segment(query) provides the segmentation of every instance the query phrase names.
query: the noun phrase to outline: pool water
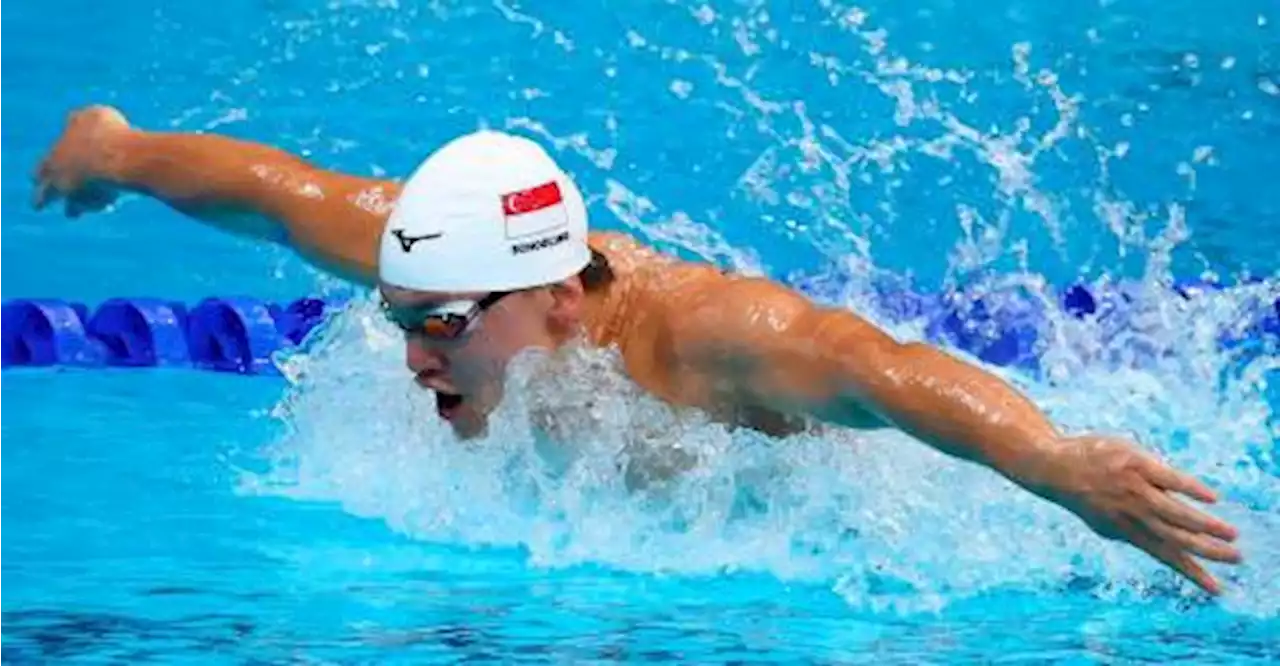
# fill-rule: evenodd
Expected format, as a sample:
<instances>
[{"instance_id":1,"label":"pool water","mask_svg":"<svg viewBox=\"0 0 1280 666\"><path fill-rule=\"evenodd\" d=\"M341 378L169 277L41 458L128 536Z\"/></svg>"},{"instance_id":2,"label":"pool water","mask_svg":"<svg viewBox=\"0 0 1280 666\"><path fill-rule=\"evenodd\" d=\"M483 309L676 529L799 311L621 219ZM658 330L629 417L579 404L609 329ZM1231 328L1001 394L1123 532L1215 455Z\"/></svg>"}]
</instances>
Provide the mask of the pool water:
<instances>
[{"instance_id":1,"label":"pool water","mask_svg":"<svg viewBox=\"0 0 1280 666\"><path fill-rule=\"evenodd\" d=\"M1220 572L1228 593L1209 601L1134 550L1096 538L1074 519L975 467L948 460L899 435L798 437L779 442L723 430L637 397L602 356L581 359L590 381L539 397L569 411L585 390L611 397L611 411L576 415L582 456L557 469L538 454L515 399L483 447L457 447L435 421L428 400L409 388L395 339L364 295L319 274L285 250L222 235L137 197L82 221L30 212L28 174L72 107L92 102L114 103L144 128L219 132L271 142L337 169L400 178L444 138L486 124L542 138L584 187L596 226L629 231L664 249L782 278L815 277L851 287L823 295L863 309L862 287L882 276L910 274L922 290L1009 282L1028 288L1110 278L1156 287L1175 277L1280 278L1280 201L1270 188L1280 152L1266 148L1280 130L1280 14L1272 0L1238 0L1213 9L1183 0L861 2L460 2L249 0L200 3L52 1L11 6L3 26L3 296L80 299L149 295L191 301L210 295L245 294L278 301L321 292L354 304L284 364L290 380L168 370L5 370L3 439L10 447L2 509L11 529L3 545L3 658L6 663L354 663L671 661L693 663L1275 662L1280 631L1280 403L1275 356L1240 360L1218 351L1211 333L1230 319L1219 301L1185 301L1158 288L1145 297L1148 328L1122 333L1064 321L1051 345L1049 379L997 368L1069 428L1126 433L1212 484L1227 498L1213 510L1241 527L1245 565ZM659 423L664 444L696 452L708 462L662 496L628 496L603 454L640 421ZM1137 370L1103 363L1097 349L1168 351ZM919 329L885 323L906 338Z\"/></svg>"}]
</instances>

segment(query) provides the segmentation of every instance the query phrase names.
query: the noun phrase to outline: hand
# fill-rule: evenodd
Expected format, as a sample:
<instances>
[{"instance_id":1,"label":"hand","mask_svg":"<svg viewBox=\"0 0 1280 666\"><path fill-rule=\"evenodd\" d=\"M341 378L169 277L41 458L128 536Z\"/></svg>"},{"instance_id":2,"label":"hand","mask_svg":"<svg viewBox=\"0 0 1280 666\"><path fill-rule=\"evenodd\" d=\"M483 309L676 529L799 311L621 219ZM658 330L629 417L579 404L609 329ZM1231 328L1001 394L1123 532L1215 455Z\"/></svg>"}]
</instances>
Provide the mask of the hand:
<instances>
[{"instance_id":1,"label":"hand","mask_svg":"<svg viewBox=\"0 0 1280 666\"><path fill-rule=\"evenodd\" d=\"M1121 440L1098 437L1082 437L1064 440L1056 451L1051 485L1060 504L1074 512L1096 532L1106 538L1127 541L1186 576L1210 594L1220 594L1221 585L1193 557L1227 563L1240 563L1242 554L1231 544L1238 535L1234 527L1189 505L1174 495L1180 493L1205 503L1214 503L1217 499L1212 490L1199 481L1164 464L1152 456Z\"/></svg>"},{"instance_id":2,"label":"hand","mask_svg":"<svg viewBox=\"0 0 1280 666\"><path fill-rule=\"evenodd\" d=\"M65 214L71 217L103 209L115 200L118 191L106 178L108 167L118 149L118 139L131 131L125 118L118 110L103 106L90 106L70 114L61 135L51 150L40 163L35 174L34 207L39 210L60 198L65 198Z\"/></svg>"}]
</instances>

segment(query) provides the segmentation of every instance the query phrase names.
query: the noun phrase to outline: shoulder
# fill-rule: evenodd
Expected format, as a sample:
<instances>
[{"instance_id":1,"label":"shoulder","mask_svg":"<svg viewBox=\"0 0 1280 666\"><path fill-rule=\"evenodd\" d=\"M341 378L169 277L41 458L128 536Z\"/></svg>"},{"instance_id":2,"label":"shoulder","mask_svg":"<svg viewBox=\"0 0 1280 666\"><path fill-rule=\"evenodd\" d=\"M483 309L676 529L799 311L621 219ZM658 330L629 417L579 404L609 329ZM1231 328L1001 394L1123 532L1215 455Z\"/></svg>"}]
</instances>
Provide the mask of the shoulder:
<instances>
[{"instance_id":1,"label":"shoulder","mask_svg":"<svg viewBox=\"0 0 1280 666\"><path fill-rule=\"evenodd\" d=\"M624 328L644 329L644 337L659 345L663 356L686 358L704 353L727 352L819 332L831 310L817 306L805 295L772 279L726 273L712 264L684 260L659 251L626 234L611 232L594 232L589 239L592 247L606 256L616 273L624 277L628 314L621 323Z\"/></svg>"},{"instance_id":2,"label":"shoulder","mask_svg":"<svg viewBox=\"0 0 1280 666\"><path fill-rule=\"evenodd\" d=\"M590 233L588 241L592 249L604 255L616 272L629 272L649 266L679 263L674 256L662 252L625 233L615 232L597 232Z\"/></svg>"},{"instance_id":3,"label":"shoulder","mask_svg":"<svg viewBox=\"0 0 1280 666\"><path fill-rule=\"evenodd\" d=\"M680 282L663 293L662 323L670 357L680 364L695 367L729 366L741 370L760 363L778 365L778 370L801 365L817 367L838 361L863 363L897 349L898 343L892 336L851 310L820 305L798 291L774 280L755 277L736 277L707 272L698 278Z\"/></svg>"},{"instance_id":4,"label":"shoulder","mask_svg":"<svg viewBox=\"0 0 1280 666\"><path fill-rule=\"evenodd\" d=\"M787 337L805 327L815 308L804 296L777 283L764 278L727 275L712 265L689 262L677 262L661 267L652 267L633 275L632 286L635 296L632 313L625 325L639 333L650 353L670 369L690 370L733 363L732 359L747 356L772 338Z\"/></svg>"},{"instance_id":5,"label":"shoulder","mask_svg":"<svg viewBox=\"0 0 1280 666\"><path fill-rule=\"evenodd\" d=\"M798 292L766 278L725 275L715 270L706 270L686 280L677 281L665 295L671 315L668 325L682 355L714 350L725 352L744 346L751 346L780 335L787 335L809 326L819 310L811 301Z\"/></svg>"}]
</instances>

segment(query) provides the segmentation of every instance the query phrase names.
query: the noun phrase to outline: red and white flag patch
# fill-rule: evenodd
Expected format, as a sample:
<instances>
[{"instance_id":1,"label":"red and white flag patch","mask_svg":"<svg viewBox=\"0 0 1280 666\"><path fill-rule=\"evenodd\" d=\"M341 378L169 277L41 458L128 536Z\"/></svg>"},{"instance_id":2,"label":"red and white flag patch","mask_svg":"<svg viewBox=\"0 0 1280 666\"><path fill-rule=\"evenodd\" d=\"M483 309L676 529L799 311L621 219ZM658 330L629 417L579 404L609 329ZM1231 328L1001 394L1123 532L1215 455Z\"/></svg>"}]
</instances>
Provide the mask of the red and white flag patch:
<instances>
[{"instance_id":1,"label":"red and white flag patch","mask_svg":"<svg viewBox=\"0 0 1280 666\"><path fill-rule=\"evenodd\" d=\"M555 180L523 190L502 194L501 199L503 209L506 235L510 240L548 232L568 226L568 219L560 187Z\"/></svg>"}]
</instances>

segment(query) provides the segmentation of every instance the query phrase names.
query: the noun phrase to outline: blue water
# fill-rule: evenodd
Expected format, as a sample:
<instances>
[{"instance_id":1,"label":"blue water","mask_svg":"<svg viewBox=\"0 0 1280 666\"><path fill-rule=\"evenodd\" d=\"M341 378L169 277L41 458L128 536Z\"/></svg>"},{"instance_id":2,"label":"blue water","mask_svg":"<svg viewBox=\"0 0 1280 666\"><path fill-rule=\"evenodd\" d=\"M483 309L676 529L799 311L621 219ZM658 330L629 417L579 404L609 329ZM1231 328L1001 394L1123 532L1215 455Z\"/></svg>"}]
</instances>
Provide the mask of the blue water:
<instances>
[{"instance_id":1,"label":"blue water","mask_svg":"<svg viewBox=\"0 0 1280 666\"><path fill-rule=\"evenodd\" d=\"M613 376L616 412L582 417L584 451L603 451L639 420L655 420L711 462L663 498L626 496L603 455L587 455L557 475L538 462L515 404L483 448L456 447L405 379L394 336L371 317L371 304L281 250L217 234L144 199L126 199L108 213L76 221L28 211L28 174L72 107L111 102L144 128L220 132L274 143L336 169L400 177L444 138L486 124L543 138L584 186L597 227L628 230L666 249L780 277L803 273L865 284L871 274L909 274L926 289L1008 279L1027 286L1121 277L1156 286L1173 276L1278 277L1280 90L1280 12L1271 0L1041 2L1019 0L834 3L263 1L93 3L55 0L11 5L3 25L3 294L99 301L110 296L244 294L282 300L322 291L359 299L289 367L293 382L174 371L5 371L3 439L11 445L2 504L11 529L3 545L3 660L15 663L425 663L437 661L935 663L1010 661L1082 663L1267 663L1280 653L1280 468L1267 455L1279 442L1274 359L1233 362L1203 332L1227 321L1223 308L1151 292L1147 329L1121 336L1085 325L1064 325L1049 354L1061 372L1050 381L1006 373L1068 427L1126 432L1212 484L1228 498L1213 510L1240 526L1246 565L1226 571L1227 595L1210 602L1133 550L1097 539L1072 518L974 467L951 462L896 434L770 441L726 432L642 401L627 409L628 388ZM1164 360L1135 371L1102 363L1098 348L1174 349ZM840 296L859 308L858 288Z\"/></svg>"}]
</instances>

